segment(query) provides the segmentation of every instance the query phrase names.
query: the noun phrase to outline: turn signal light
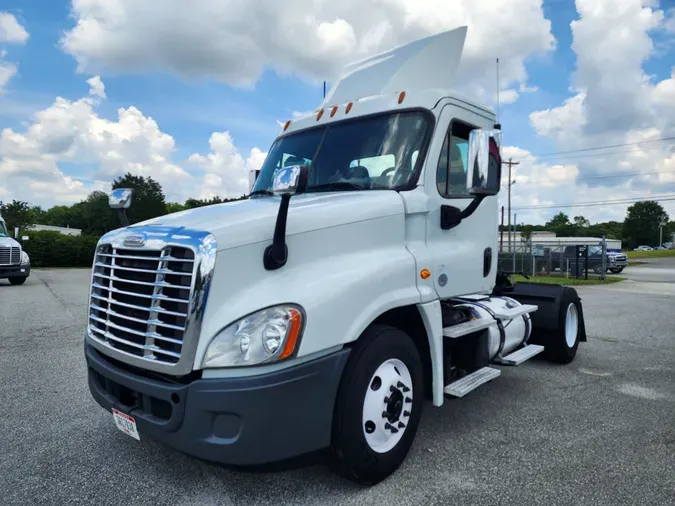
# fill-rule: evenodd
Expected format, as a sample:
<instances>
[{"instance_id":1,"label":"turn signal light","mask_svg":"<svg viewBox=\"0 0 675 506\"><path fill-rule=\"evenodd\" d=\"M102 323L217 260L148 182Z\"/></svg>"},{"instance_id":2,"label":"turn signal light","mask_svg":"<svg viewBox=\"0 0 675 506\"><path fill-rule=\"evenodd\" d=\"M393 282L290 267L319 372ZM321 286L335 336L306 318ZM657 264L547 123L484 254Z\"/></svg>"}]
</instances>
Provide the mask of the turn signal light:
<instances>
[{"instance_id":1,"label":"turn signal light","mask_svg":"<svg viewBox=\"0 0 675 506\"><path fill-rule=\"evenodd\" d=\"M421 278L426 280L427 279L431 276L431 272L427 269L422 269L420 273Z\"/></svg>"}]
</instances>

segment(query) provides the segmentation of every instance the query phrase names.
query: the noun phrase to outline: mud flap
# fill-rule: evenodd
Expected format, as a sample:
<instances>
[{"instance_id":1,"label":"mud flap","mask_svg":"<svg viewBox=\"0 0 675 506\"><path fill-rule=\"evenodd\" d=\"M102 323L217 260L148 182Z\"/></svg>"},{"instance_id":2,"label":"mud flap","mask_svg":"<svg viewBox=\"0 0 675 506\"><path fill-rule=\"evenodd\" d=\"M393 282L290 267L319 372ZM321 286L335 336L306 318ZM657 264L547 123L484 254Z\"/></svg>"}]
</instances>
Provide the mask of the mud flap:
<instances>
[{"instance_id":1,"label":"mud flap","mask_svg":"<svg viewBox=\"0 0 675 506\"><path fill-rule=\"evenodd\" d=\"M500 294L514 299L523 304L533 304L538 306L538 310L530 314L533 327L532 334L528 342L532 344L540 344L546 346L549 336L557 335L561 330L561 324L564 320L564 308L561 308L561 303L564 297L569 302L576 302L579 320L579 332L578 339L581 343L587 341L583 306L577 292L574 288L551 284L519 282L512 287Z\"/></svg>"}]
</instances>

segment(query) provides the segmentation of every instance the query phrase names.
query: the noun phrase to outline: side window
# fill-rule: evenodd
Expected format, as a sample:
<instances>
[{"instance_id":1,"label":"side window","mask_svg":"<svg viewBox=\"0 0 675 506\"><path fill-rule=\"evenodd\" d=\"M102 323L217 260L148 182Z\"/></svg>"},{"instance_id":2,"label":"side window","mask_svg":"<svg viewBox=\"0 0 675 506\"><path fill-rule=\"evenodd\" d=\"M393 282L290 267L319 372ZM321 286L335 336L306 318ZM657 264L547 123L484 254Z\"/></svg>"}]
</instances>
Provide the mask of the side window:
<instances>
[{"instance_id":1,"label":"side window","mask_svg":"<svg viewBox=\"0 0 675 506\"><path fill-rule=\"evenodd\" d=\"M467 195L466 176L466 171L468 160L468 145L469 135L472 129L469 125L464 124L457 121L453 121L446 135L439 160L437 171L437 187L440 195L444 197L449 198Z\"/></svg>"}]
</instances>

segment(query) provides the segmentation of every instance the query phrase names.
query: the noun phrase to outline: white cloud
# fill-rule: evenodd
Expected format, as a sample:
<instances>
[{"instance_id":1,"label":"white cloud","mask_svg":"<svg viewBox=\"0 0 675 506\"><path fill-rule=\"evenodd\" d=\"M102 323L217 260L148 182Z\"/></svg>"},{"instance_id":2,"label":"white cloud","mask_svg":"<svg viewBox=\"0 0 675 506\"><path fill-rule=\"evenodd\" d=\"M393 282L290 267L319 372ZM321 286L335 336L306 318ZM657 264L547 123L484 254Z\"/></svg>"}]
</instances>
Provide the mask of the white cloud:
<instances>
[{"instance_id":1,"label":"white cloud","mask_svg":"<svg viewBox=\"0 0 675 506\"><path fill-rule=\"evenodd\" d=\"M246 191L247 169L260 166L265 155L255 147L245 160L234 145L228 132L212 134L210 144L212 152L206 156L195 154L190 157L191 164L200 166L203 170L197 172L186 170L173 160L175 142L172 136L162 131L153 119L146 116L136 107L120 108L114 121L101 117L96 108L106 96L104 85L98 75L87 80L90 87L88 96L72 101L58 96L51 106L36 113L24 132L6 128L0 134L0 175L5 199L19 199L47 207L59 203L73 203L83 198L93 190L108 190L113 179L127 172L137 175L150 176L162 184L167 200L181 202L190 197L224 196L238 196ZM78 173L87 173L86 177L72 176L75 167Z\"/></svg>"},{"instance_id":2,"label":"white cloud","mask_svg":"<svg viewBox=\"0 0 675 506\"><path fill-rule=\"evenodd\" d=\"M14 15L7 12L0 12L0 43L23 44L28 40L29 36L28 32L18 21Z\"/></svg>"},{"instance_id":3,"label":"white cloud","mask_svg":"<svg viewBox=\"0 0 675 506\"><path fill-rule=\"evenodd\" d=\"M253 148L246 159L239 153L229 132L214 132L209 139L210 153L206 155L196 154L191 155L187 162L203 168L205 172L203 183L198 189L198 197L209 198L216 196L239 196L248 192L248 171L254 169L259 169L264 161L266 154L257 148Z\"/></svg>"},{"instance_id":4,"label":"white cloud","mask_svg":"<svg viewBox=\"0 0 675 506\"><path fill-rule=\"evenodd\" d=\"M30 36L26 30L18 21L14 15L7 12L0 12L0 43L13 44L24 44ZM8 51L3 48L0 52L0 94L4 93L8 83L18 73L18 67L16 63L9 62L5 60Z\"/></svg>"},{"instance_id":5,"label":"white cloud","mask_svg":"<svg viewBox=\"0 0 675 506\"><path fill-rule=\"evenodd\" d=\"M578 171L579 180L555 184L555 193L547 194L554 203L565 203L642 197L675 193L675 184L669 174L651 174L669 169L675 143L653 142L658 139L675 135L675 74L668 79L654 83L644 70L644 63L655 54L655 44L649 34L664 27L666 17L655 2L635 0L575 0L579 19L572 22L573 43L572 48L577 57L577 69L570 84L575 94L559 106L530 113L530 122L537 133L555 141L555 148L547 151L577 151L537 160L540 164L573 163ZM569 209L569 215L578 212L601 221L624 218L626 205ZM530 200L539 199L547 195L545 186L533 184L523 196ZM664 206L675 219L675 206L665 201ZM635 177L606 177L618 174L649 174ZM588 148L626 144L613 148L582 151ZM563 209L552 209L541 214L549 216Z\"/></svg>"},{"instance_id":6,"label":"white cloud","mask_svg":"<svg viewBox=\"0 0 675 506\"><path fill-rule=\"evenodd\" d=\"M344 64L421 37L467 24L469 29L460 79L468 93L490 100L494 94L494 59L500 58L501 87L527 83L525 60L533 55L549 52L555 45L550 22L544 17L541 0L493 0L489 2L470 0L393 0L328 2L324 0L289 0L282 2L255 0L240 2L167 0L159 3L138 2L134 0L72 0L72 10L77 23L61 40L61 47L76 58L80 71L99 72L104 70L134 72L168 71L184 77L197 78L205 76L240 86L252 86L266 67L271 67L281 74L294 73L319 82L335 76Z\"/></svg>"},{"instance_id":7,"label":"white cloud","mask_svg":"<svg viewBox=\"0 0 675 506\"><path fill-rule=\"evenodd\" d=\"M3 61L0 58L0 94L2 94L6 86L11 79L16 75L17 71L17 66L16 64Z\"/></svg>"},{"instance_id":8,"label":"white cloud","mask_svg":"<svg viewBox=\"0 0 675 506\"><path fill-rule=\"evenodd\" d=\"M90 95L100 98L104 99L106 98L105 87L99 76L94 76L86 81L90 86Z\"/></svg>"}]
</instances>

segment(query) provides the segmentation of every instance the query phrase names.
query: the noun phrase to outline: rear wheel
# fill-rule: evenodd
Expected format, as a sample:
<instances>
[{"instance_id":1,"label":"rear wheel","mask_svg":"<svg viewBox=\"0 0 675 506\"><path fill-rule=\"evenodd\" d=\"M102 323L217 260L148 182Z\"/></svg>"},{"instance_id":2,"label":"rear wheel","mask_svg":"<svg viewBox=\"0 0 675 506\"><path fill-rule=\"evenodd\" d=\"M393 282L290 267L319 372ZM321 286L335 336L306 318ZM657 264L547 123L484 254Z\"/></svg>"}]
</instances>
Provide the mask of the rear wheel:
<instances>
[{"instance_id":1,"label":"rear wheel","mask_svg":"<svg viewBox=\"0 0 675 506\"><path fill-rule=\"evenodd\" d=\"M9 280L10 284L15 285L20 285L24 284L27 278L28 277L10 277Z\"/></svg>"},{"instance_id":2,"label":"rear wheel","mask_svg":"<svg viewBox=\"0 0 675 506\"><path fill-rule=\"evenodd\" d=\"M547 341L545 352L547 358L552 361L563 364L569 363L573 361L576 355L579 343L579 337L581 332L580 307L580 302L575 290L565 287L562 294L559 313L558 329L551 334Z\"/></svg>"},{"instance_id":3,"label":"rear wheel","mask_svg":"<svg viewBox=\"0 0 675 506\"><path fill-rule=\"evenodd\" d=\"M354 347L343 375L337 398L333 427L333 446L335 461L339 471L352 480L369 485L378 483L394 472L406 457L415 437L421 414L423 399L422 363L417 347L407 334L396 328L380 325L374 325L366 330Z\"/></svg>"}]
</instances>

